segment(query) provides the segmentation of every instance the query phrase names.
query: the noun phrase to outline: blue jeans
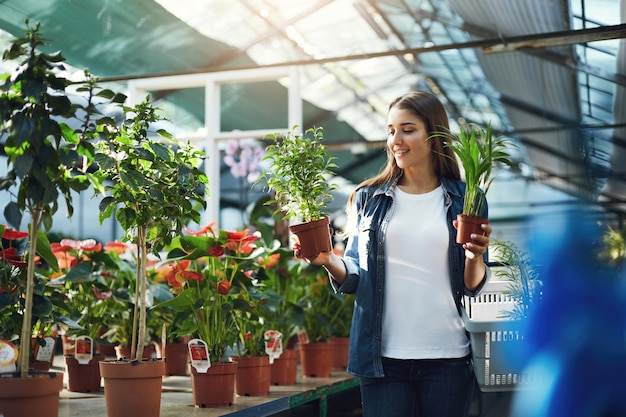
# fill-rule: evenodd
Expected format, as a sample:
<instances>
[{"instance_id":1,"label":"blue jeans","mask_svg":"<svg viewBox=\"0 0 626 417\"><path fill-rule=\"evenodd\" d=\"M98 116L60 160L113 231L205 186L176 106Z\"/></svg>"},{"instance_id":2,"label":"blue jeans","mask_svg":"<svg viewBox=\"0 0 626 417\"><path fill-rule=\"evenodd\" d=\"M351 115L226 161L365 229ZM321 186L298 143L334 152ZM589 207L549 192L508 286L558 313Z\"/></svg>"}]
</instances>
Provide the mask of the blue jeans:
<instances>
[{"instance_id":1,"label":"blue jeans","mask_svg":"<svg viewBox=\"0 0 626 417\"><path fill-rule=\"evenodd\" d=\"M381 378L360 378L363 412L363 417L462 417L467 416L474 383L473 365L470 356L464 358L450 359L406 360L383 358L382 362L385 376Z\"/></svg>"}]
</instances>

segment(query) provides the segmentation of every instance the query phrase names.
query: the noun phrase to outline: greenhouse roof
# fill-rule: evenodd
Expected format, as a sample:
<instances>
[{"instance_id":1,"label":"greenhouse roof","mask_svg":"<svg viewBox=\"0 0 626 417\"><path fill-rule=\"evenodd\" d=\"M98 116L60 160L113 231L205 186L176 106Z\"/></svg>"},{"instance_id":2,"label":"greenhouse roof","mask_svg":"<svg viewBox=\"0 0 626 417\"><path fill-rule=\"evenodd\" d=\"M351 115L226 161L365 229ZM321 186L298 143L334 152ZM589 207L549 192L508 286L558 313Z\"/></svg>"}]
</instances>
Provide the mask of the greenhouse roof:
<instances>
[{"instance_id":1,"label":"greenhouse roof","mask_svg":"<svg viewBox=\"0 0 626 417\"><path fill-rule=\"evenodd\" d=\"M385 160L386 112L389 101L412 88L434 92L444 102L454 126L461 121L484 125L491 123L495 130L520 142L520 176L572 196L592 199L611 213L626 213L626 24L626 7L621 0L472 0L308 0L131 0L5 0L0 3L0 28L13 36L22 36L25 19L41 22L43 35L51 41L51 49L60 50L73 68L86 68L106 82L125 84L131 80L231 70L295 66L299 71L303 129L322 125L328 145L337 157L337 174L353 185L379 171ZM219 123L222 131L269 129L287 126L287 80L224 84L220 95L221 109ZM196 131L205 125L205 89L193 88L152 91L154 98L182 132ZM222 204L242 204L227 166L223 166Z\"/></svg>"}]
</instances>

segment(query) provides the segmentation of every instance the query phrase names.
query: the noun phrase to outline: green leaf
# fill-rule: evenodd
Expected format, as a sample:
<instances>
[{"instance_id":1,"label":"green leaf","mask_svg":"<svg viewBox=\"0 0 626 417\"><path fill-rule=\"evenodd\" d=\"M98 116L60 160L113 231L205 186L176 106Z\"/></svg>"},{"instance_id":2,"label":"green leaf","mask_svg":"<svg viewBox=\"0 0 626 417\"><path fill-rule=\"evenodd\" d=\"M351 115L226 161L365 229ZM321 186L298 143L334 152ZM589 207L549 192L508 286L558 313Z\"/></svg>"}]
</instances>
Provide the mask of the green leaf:
<instances>
[{"instance_id":1,"label":"green leaf","mask_svg":"<svg viewBox=\"0 0 626 417\"><path fill-rule=\"evenodd\" d=\"M50 243L46 235L43 231L39 230L37 240L37 252L46 262L52 270L57 271L59 270L57 257L52 252Z\"/></svg>"},{"instance_id":2,"label":"green leaf","mask_svg":"<svg viewBox=\"0 0 626 417\"><path fill-rule=\"evenodd\" d=\"M16 202L9 202L4 209L4 216L8 223L14 228L19 230L21 224L22 216L22 212Z\"/></svg>"}]
</instances>

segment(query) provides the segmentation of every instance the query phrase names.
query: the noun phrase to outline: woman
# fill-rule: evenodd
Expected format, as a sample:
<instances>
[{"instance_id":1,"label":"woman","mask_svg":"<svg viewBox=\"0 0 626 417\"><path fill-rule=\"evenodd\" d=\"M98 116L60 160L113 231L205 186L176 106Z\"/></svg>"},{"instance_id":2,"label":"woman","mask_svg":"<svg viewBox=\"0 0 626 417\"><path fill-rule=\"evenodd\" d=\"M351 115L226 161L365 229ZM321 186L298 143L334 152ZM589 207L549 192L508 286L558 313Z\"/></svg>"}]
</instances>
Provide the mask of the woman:
<instances>
[{"instance_id":1,"label":"woman","mask_svg":"<svg viewBox=\"0 0 626 417\"><path fill-rule=\"evenodd\" d=\"M340 292L357 293L350 338L349 372L360 377L363 417L435 417L459 417L467 415L474 382L469 343L460 314L463 294L475 296L487 280L488 272L485 262L491 226L483 226L484 235L472 235L472 243L456 245L456 215L461 211L465 184L461 182L458 164L441 137L430 137L437 132L448 132L448 120L444 107L433 94L415 91L397 98L390 105L388 113L387 164L380 174L361 183L351 195L348 204L349 220L347 245L344 258L327 251L307 261L327 269L334 289ZM299 248L296 241L294 248L297 257ZM488 217L486 206L482 217Z\"/></svg>"}]
</instances>

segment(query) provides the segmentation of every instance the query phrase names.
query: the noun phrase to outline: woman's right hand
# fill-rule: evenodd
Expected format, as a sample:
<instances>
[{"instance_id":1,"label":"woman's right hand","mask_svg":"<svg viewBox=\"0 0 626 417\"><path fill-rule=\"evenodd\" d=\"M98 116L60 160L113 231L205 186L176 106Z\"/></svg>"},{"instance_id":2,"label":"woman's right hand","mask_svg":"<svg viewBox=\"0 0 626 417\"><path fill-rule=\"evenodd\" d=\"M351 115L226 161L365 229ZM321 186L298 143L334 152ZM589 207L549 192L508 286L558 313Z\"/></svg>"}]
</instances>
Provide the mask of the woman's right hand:
<instances>
[{"instance_id":1,"label":"woman's right hand","mask_svg":"<svg viewBox=\"0 0 626 417\"><path fill-rule=\"evenodd\" d=\"M314 265L320 266L329 265L331 261L332 251L326 252L322 252L318 253L315 257L302 257L301 255L300 244L295 235L292 239L292 248L294 252L294 257L297 259L303 259L309 263L309 264Z\"/></svg>"}]
</instances>

